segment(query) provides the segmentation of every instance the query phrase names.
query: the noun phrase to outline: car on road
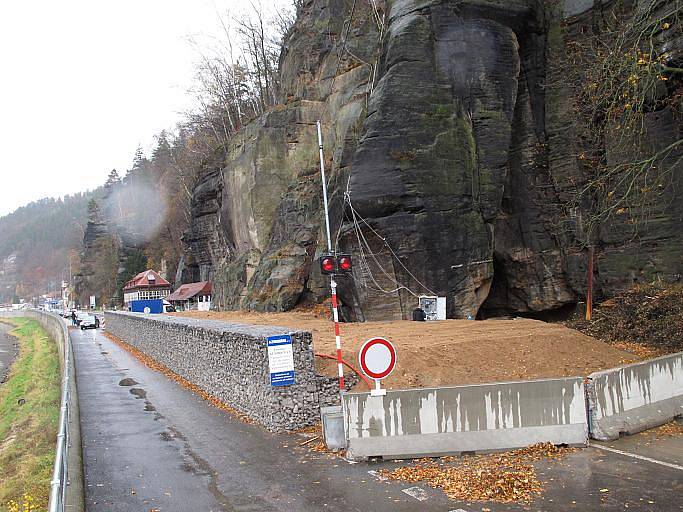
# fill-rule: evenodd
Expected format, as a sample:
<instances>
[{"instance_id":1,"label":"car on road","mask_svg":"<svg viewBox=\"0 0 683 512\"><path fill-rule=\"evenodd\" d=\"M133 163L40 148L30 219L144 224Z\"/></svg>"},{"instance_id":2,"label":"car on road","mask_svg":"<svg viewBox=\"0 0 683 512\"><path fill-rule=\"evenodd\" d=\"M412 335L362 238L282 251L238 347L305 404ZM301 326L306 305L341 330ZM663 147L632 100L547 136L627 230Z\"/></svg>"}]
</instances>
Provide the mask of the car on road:
<instances>
[{"instance_id":1,"label":"car on road","mask_svg":"<svg viewBox=\"0 0 683 512\"><path fill-rule=\"evenodd\" d=\"M92 316L86 311L77 311L76 314L76 325L80 325L82 321L85 317Z\"/></svg>"},{"instance_id":2,"label":"car on road","mask_svg":"<svg viewBox=\"0 0 683 512\"><path fill-rule=\"evenodd\" d=\"M80 326L81 330L90 329L95 329L99 327L99 320L96 316L87 314L81 318L80 322Z\"/></svg>"}]
</instances>

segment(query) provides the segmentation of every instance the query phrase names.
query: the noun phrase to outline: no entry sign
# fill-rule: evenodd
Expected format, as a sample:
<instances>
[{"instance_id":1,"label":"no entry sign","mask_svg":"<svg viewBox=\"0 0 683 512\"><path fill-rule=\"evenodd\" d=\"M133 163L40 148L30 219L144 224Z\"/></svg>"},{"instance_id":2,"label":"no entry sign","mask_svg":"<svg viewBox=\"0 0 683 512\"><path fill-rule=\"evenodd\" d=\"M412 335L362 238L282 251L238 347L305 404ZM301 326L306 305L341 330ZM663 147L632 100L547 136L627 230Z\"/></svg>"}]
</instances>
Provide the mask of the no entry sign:
<instances>
[{"instance_id":1,"label":"no entry sign","mask_svg":"<svg viewBox=\"0 0 683 512\"><path fill-rule=\"evenodd\" d=\"M359 355L359 363L364 373L376 381L376 389L372 391L372 395L381 395L386 394L386 391L380 389L380 380L387 377L394 369L396 365L397 355L394 345L389 341L380 337L367 340L361 348Z\"/></svg>"}]
</instances>

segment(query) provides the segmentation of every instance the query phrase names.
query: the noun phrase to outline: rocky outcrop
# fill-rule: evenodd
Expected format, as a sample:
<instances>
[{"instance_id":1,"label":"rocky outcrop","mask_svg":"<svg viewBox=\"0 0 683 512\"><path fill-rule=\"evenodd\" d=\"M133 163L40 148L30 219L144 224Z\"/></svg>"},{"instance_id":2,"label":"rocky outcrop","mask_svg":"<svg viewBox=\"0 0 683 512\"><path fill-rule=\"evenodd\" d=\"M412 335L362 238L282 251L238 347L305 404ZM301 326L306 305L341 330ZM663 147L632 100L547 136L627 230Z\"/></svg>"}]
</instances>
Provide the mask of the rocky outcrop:
<instances>
[{"instance_id":1,"label":"rocky outcrop","mask_svg":"<svg viewBox=\"0 0 683 512\"><path fill-rule=\"evenodd\" d=\"M211 279L214 283L215 301L223 308L247 307L262 310L289 310L301 300L302 295L314 293L323 284L315 285L311 273L320 239L321 204L316 121L322 118L331 174L335 180L344 173L354 152L365 108L373 68L369 63L377 50L378 30L370 4L359 2L341 60L338 53L348 11L342 2L331 1L310 1L305 5L293 35L287 43L281 59L283 88L288 103L269 112L250 124L231 140L228 149L201 171L193 199L191 227L183 238L187 248L183 281Z\"/></svg>"},{"instance_id":2,"label":"rocky outcrop","mask_svg":"<svg viewBox=\"0 0 683 512\"><path fill-rule=\"evenodd\" d=\"M287 103L249 124L203 172L194 196L192 225L185 237L187 246L185 279L213 279L220 307L286 311L304 301L320 301L326 285L313 262L324 249L315 121L322 118L329 169L334 238L340 249L352 253L356 261L353 277L339 282L346 319L367 320L409 317L419 294L446 295L449 317L506 314L541 314L575 305L584 295L588 244L597 247L596 293L608 296L634 283L681 273L681 188L673 186L649 207L650 224L639 232L628 216L608 218L597 232L585 227L593 205L576 198L592 171L579 157L582 147L572 90L564 80L567 43L579 39L608 5L566 0L565 4L525 0L395 0L387 4L359 1L354 9L339 0L310 0L306 4L280 61ZM661 148L681 138L680 112L669 106L648 113L646 139ZM629 156L609 148L613 139L605 138L610 166ZM665 37L667 48L680 52L681 45ZM343 40L345 21L352 20L346 45Z\"/></svg>"},{"instance_id":3,"label":"rocky outcrop","mask_svg":"<svg viewBox=\"0 0 683 512\"><path fill-rule=\"evenodd\" d=\"M103 256L108 250L112 243L112 238L96 201L92 200L88 206L88 219L84 233L82 251L80 257L80 270L74 277L75 290L77 299L80 304L89 304L89 297L101 288L98 282L98 273L101 278L102 272Z\"/></svg>"}]
</instances>

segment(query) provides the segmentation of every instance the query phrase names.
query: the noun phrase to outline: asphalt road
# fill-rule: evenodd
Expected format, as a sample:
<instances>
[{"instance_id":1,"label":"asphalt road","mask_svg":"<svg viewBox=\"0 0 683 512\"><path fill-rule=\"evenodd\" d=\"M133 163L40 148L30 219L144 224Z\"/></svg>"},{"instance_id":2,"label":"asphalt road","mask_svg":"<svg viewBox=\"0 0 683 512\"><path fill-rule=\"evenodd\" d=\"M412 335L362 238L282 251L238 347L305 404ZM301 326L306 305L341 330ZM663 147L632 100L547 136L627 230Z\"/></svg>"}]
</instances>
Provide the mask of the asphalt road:
<instances>
[{"instance_id":1,"label":"asphalt road","mask_svg":"<svg viewBox=\"0 0 683 512\"><path fill-rule=\"evenodd\" d=\"M17 353L17 348L16 339L10 336L7 332L14 328L7 324L0 322L0 383L4 382L5 379L11 365Z\"/></svg>"},{"instance_id":2,"label":"asphalt road","mask_svg":"<svg viewBox=\"0 0 683 512\"><path fill-rule=\"evenodd\" d=\"M273 435L256 426L242 423L144 365L97 331L73 331L81 412L86 488L87 511L176 511L180 512L229 511L411 511L476 512L488 509L493 512L520 510L549 511L635 510L650 511L683 510L683 468L680 463L683 448L680 438L670 439L662 449L657 439L636 443L639 435L606 447L654 459L650 461L592 446L572 454L562 460L538 463L537 470L547 489L544 494L529 505L450 502L440 491L421 485L380 481L368 471L396 467L398 463L350 464L342 459L309 451L307 447L298 446L305 438L295 435Z\"/></svg>"}]
</instances>

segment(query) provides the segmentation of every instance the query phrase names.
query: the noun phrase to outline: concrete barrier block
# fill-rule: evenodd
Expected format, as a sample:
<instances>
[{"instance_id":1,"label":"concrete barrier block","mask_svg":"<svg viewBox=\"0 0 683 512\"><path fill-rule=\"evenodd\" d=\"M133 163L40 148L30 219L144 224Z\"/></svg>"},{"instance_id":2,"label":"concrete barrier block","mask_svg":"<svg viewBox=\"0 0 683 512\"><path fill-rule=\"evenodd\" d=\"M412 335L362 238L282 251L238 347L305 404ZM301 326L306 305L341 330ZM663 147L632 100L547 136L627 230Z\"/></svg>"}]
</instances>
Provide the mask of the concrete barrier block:
<instances>
[{"instance_id":1,"label":"concrete barrier block","mask_svg":"<svg viewBox=\"0 0 683 512\"><path fill-rule=\"evenodd\" d=\"M577 446L586 444L588 435L583 378L569 378L450 387L388 391L386 396L374 397L367 393L347 393L342 398L349 457L356 459L366 459L372 457L395 458L413 458L475 452L486 452L520 448L540 442Z\"/></svg>"},{"instance_id":2,"label":"concrete barrier block","mask_svg":"<svg viewBox=\"0 0 683 512\"><path fill-rule=\"evenodd\" d=\"M676 417L683 415L683 352L639 363L591 374L587 388L591 437L598 440L608 441L617 439L622 433L632 434L667 423Z\"/></svg>"}]
</instances>

